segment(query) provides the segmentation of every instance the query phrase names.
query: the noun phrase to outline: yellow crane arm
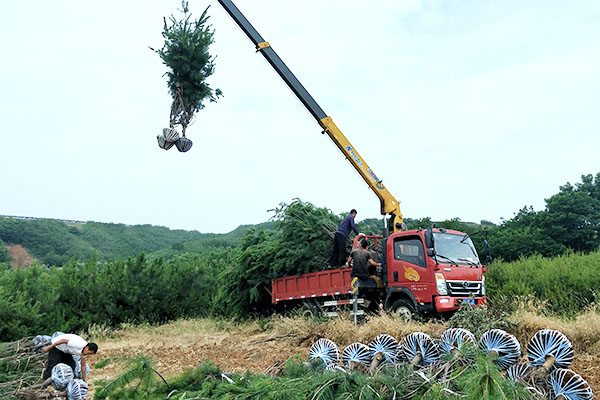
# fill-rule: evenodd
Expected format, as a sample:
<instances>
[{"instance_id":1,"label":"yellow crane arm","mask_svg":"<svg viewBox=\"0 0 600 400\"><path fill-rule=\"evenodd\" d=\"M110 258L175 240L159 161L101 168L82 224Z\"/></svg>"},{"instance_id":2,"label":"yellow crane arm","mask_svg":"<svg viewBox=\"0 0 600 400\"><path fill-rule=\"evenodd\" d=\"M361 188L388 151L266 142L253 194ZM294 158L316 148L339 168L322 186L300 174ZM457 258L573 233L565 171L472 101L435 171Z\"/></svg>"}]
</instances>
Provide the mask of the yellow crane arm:
<instances>
[{"instance_id":1,"label":"yellow crane arm","mask_svg":"<svg viewBox=\"0 0 600 400\"><path fill-rule=\"evenodd\" d=\"M312 115L318 122L323 129L353 166L379 199L381 204L381 214L390 216L387 227L391 232L403 230L404 225L399 203L384 186L382 182L375 174L327 114L322 109L268 43L261 36L231 0L218 0L218 1L252 42L256 45L257 52L261 52L266 59Z\"/></svg>"},{"instance_id":2,"label":"yellow crane arm","mask_svg":"<svg viewBox=\"0 0 600 400\"><path fill-rule=\"evenodd\" d=\"M400 204L392 194L387 189L366 162L333 121L331 117L328 116L319 120L320 126L335 144L379 199L380 201L382 215L390 215L390 219L388 224L390 231L395 232L403 229L403 217L400 208Z\"/></svg>"}]
</instances>

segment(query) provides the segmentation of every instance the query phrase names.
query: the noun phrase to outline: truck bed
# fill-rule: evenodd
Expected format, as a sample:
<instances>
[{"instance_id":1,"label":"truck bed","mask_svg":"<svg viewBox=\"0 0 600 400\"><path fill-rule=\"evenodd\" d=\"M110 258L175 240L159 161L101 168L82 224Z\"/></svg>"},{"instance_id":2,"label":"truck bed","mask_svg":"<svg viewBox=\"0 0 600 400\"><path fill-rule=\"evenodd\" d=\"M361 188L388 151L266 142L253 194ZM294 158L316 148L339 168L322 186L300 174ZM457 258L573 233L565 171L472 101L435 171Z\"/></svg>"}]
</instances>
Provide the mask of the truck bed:
<instances>
[{"instance_id":1,"label":"truck bed","mask_svg":"<svg viewBox=\"0 0 600 400\"><path fill-rule=\"evenodd\" d=\"M350 276L351 268L344 268L340 269L333 269L298 275L282 277L272 280L272 303L276 304L281 301L345 294L350 292L350 286L351 280Z\"/></svg>"}]
</instances>

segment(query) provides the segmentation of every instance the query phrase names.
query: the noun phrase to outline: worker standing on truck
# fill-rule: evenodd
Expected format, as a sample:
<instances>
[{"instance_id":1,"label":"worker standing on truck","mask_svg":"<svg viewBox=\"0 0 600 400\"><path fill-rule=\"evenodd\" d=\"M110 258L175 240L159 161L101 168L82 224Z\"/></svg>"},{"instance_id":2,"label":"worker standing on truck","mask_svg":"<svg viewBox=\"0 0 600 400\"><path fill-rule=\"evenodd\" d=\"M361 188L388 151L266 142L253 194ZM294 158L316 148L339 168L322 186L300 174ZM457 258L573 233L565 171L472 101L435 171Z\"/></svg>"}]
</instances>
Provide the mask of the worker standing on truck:
<instances>
[{"instance_id":1,"label":"worker standing on truck","mask_svg":"<svg viewBox=\"0 0 600 400\"><path fill-rule=\"evenodd\" d=\"M372 258L369 251L367 250L368 242L364 237L360 242L360 246L352 251L348 259L348 265L352 265L351 278L357 277L360 279L368 279L370 275L369 268L369 264L379 268L383 264L375 262Z\"/></svg>"},{"instance_id":2,"label":"worker standing on truck","mask_svg":"<svg viewBox=\"0 0 600 400\"><path fill-rule=\"evenodd\" d=\"M334 238L333 249L329 265L335 268L342 266L346 259L346 244L351 230L355 232L358 236L359 232L356 226L354 220L357 214L356 209L352 209L349 215L344 218L339 225Z\"/></svg>"}]
</instances>

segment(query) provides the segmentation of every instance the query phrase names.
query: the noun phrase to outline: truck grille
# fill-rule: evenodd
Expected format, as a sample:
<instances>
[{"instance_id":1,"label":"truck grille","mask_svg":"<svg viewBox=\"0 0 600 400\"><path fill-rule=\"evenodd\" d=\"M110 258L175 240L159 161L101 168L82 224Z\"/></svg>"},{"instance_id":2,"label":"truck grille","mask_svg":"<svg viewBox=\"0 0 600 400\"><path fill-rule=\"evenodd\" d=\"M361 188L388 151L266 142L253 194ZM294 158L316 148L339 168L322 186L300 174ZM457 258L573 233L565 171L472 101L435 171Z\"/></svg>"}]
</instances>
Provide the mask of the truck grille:
<instances>
[{"instance_id":1,"label":"truck grille","mask_svg":"<svg viewBox=\"0 0 600 400\"><path fill-rule=\"evenodd\" d=\"M447 281L448 295L458 297L481 296L481 281Z\"/></svg>"}]
</instances>

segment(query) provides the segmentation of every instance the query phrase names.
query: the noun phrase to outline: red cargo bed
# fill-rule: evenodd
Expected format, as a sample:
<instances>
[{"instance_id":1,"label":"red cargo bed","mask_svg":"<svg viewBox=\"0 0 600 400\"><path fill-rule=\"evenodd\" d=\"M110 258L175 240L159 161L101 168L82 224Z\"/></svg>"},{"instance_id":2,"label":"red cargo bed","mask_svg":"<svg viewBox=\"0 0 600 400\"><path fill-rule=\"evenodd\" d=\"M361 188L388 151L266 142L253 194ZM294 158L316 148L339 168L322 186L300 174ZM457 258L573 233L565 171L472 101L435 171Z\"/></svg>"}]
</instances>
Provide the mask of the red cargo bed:
<instances>
[{"instance_id":1,"label":"red cargo bed","mask_svg":"<svg viewBox=\"0 0 600 400\"><path fill-rule=\"evenodd\" d=\"M349 293L350 289L350 276L351 268L345 268L341 269L333 269L299 275L282 277L272 280L272 303L275 304L281 301L288 300L337 295Z\"/></svg>"}]
</instances>

